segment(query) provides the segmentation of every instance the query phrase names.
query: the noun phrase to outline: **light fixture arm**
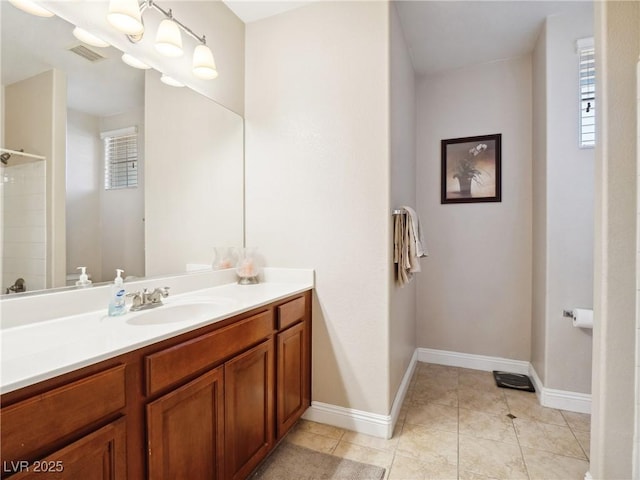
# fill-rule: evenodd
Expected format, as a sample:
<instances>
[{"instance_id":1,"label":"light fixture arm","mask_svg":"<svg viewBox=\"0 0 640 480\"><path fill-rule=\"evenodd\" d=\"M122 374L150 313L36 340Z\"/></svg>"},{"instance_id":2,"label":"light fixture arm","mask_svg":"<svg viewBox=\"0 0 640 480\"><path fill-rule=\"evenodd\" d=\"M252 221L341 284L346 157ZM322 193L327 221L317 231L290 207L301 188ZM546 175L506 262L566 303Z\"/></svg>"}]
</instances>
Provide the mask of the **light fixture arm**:
<instances>
[{"instance_id":1,"label":"light fixture arm","mask_svg":"<svg viewBox=\"0 0 640 480\"><path fill-rule=\"evenodd\" d=\"M171 20L177 24L183 31L202 44L206 44L206 39L205 35L199 36L195 33L191 29L181 22L174 17L171 8L168 11L159 6L155 0L145 0L140 4L141 13L147 8L152 8L158 11L167 18Z\"/></svg>"}]
</instances>

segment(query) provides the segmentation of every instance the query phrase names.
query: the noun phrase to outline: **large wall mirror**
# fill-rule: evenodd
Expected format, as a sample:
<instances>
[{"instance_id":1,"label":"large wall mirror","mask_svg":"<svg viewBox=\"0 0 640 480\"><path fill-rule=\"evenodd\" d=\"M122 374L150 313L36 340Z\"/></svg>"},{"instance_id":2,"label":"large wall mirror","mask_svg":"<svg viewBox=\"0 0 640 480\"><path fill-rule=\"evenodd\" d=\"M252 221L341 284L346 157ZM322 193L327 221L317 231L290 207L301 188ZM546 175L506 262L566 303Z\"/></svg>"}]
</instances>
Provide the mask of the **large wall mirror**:
<instances>
[{"instance_id":1,"label":"large wall mirror","mask_svg":"<svg viewBox=\"0 0 640 480\"><path fill-rule=\"evenodd\" d=\"M122 52L111 46L100 48L82 43L72 33L75 26L59 17L44 18L31 15L1 1L2 109L0 184L2 199L2 291L3 295L22 277L27 292L76 284L78 267L85 266L94 284L113 280L116 267L125 270L125 277L136 278L185 272L188 264L210 265L215 246L241 246L243 241L243 118L213 101L187 88L177 88L160 83L158 71L134 69L121 61Z\"/></svg>"}]
</instances>

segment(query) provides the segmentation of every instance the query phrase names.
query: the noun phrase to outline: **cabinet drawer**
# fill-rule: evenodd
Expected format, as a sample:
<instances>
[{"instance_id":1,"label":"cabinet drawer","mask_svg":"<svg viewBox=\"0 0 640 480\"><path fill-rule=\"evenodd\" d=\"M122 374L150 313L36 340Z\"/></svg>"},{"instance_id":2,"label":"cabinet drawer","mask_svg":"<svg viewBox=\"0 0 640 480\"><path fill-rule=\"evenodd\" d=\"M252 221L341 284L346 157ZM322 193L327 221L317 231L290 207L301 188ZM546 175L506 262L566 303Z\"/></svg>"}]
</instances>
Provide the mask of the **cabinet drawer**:
<instances>
[{"instance_id":1,"label":"cabinet drawer","mask_svg":"<svg viewBox=\"0 0 640 480\"><path fill-rule=\"evenodd\" d=\"M159 352L146 356L145 360L146 376L146 394L151 395L227 358L257 343L268 336L273 332L273 319L270 311L266 311L218 330Z\"/></svg>"},{"instance_id":2,"label":"cabinet drawer","mask_svg":"<svg viewBox=\"0 0 640 480\"><path fill-rule=\"evenodd\" d=\"M2 439L2 461L19 460L29 460L37 452L109 415L118 411L125 407L125 365L121 365L36 396L5 408L1 409Z\"/></svg>"},{"instance_id":3,"label":"cabinet drawer","mask_svg":"<svg viewBox=\"0 0 640 480\"><path fill-rule=\"evenodd\" d=\"M278 324L277 326L279 330L283 329L303 319L305 315L305 297L300 297L277 307L278 315Z\"/></svg>"}]
</instances>

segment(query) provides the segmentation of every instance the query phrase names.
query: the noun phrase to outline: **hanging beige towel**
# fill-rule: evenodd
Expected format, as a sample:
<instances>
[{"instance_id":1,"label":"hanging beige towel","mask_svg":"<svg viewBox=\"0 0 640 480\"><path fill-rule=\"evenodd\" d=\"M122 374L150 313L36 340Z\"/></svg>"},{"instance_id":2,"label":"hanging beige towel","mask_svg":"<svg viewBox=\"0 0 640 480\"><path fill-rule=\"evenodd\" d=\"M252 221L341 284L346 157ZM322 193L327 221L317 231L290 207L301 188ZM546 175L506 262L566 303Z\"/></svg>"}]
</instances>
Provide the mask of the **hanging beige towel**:
<instances>
[{"instance_id":1,"label":"hanging beige towel","mask_svg":"<svg viewBox=\"0 0 640 480\"><path fill-rule=\"evenodd\" d=\"M406 213L404 214L395 215L394 228L394 261L397 265L397 281L400 286L407 284L412 278L414 273L421 271L419 259L427 255L426 249L418 216L414 210L406 206L402 207Z\"/></svg>"},{"instance_id":2,"label":"hanging beige towel","mask_svg":"<svg viewBox=\"0 0 640 480\"><path fill-rule=\"evenodd\" d=\"M410 221L412 225L413 236L411 241L415 244L415 249L416 257L420 258L428 256L426 245L424 239L420 220L418 215L414 209L410 207L406 206L400 207L406 211Z\"/></svg>"}]
</instances>

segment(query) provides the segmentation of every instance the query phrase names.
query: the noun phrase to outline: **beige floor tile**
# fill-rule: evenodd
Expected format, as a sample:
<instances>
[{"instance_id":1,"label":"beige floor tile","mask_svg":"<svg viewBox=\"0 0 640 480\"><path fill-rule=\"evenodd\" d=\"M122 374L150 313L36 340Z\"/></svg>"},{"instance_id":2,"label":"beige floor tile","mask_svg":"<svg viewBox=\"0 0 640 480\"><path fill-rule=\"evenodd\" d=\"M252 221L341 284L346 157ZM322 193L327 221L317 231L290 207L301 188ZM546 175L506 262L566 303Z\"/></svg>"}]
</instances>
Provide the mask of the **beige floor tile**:
<instances>
[{"instance_id":1,"label":"beige floor tile","mask_svg":"<svg viewBox=\"0 0 640 480\"><path fill-rule=\"evenodd\" d=\"M300 420L296 426L296 430L303 430L312 433L339 440L343 435L346 431L344 429L328 425L310 421L304 420Z\"/></svg>"},{"instance_id":2,"label":"beige floor tile","mask_svg":"<svg viewBox=\"0 0 640 480\"><path fill-rule=\"evenodd\" d=\"M488 390L497 388L492 372L478 371L480 370L461 369L458 376L458 383L460 387L473 387Z\"/></svg>"},{"instance_id":3,"label":"beige floor tile","mask_svg":"<svg viewBox=\"0 0 640 480\"><path fill-rule=\"evenodd\" d=\"M504 389L506 398L510 413L519 418L524 418L536 421L553 424L566 426L567 424L560 410L544 407L539 404L536 394L531 392L523 392L515 390Z\"/></svg>"},{"instance_id":4,"label":"beige floor tile","mask_svg":"<svg viewBox=\"0 0 640 480\"><path fill-rule=\"evenodd\" d=\"M427 363L419 363L420 367L418 371L420 373L434 373L442 375L450 374L451 375L457 376L460 369L459 367Z\"/></svg>"},{"instance_id":5,"label":"beige floor tile","mask_svg":"<svg viewBox=\"0 0 640 480\"><path fill-rule=\"evenodd\" d=\"M411 401L413 405L418 404L434 403L456 407L458 406L458 390L454 387L446 387L441 386L435 387L429 387L420 385L416 385L411 396Z\"/></svg>"},{"instance_id":6,"label":"beige floor tile","mask_svg":"<svg viewBox=\"0 0 640 480\"><path fill-rule=\"evenodd\" d=\"M507 415L495 415L483 412L459 408L459 434L509 443L517 444L518 442L512 420Z\"/></svg>"},{"instance_id":7,"label":"beige floor tile","mask_svg":"<svg viewBox=\"0 0 640 480\"><path fill-rule=\"evenodd\" d=\"M583 480L585 474L589 468L589 463L585 460L557 455L549 452L523 447L522 450L529 474L531 480Z\"/></svg>"},{"instance_id":8,"label":"beige floor tile","mask_svg":"<svg viewBox=\"0 0 640 480\"><path fill-rule=\"evenodd\" d=\"M415 377L415 385L429 386L432 387L443 387L454 388L458 386L458 375L448 370L443 370L427 369L417 373Z\"/></svg>"},{"instance_id":9,"label":"beige floor tile","mask_svg":"<svg viewBox=\"0 0 640 480\"><path fill-rule=\"evenodd\" d=\"M502 389L488 390L484 390L472 387L460 387L458 390L458 407L473 410L480 411L497 415L506 415L510 412Z\"/></svg>"},{"instance_id":10,"label":"beige floor tile","mask_svg":"<svg viewBox=\"0 0 640 480\"><path fill-rule=\"evenodd\" d=\"M590 432L575 431L573 432L576 437L585 454L587 459L591 458L590 457Z\"/></svg>"},{"instance_id":11,"label":"beige floor tile","mask_svg":"<svg viewBox=\"0 0 640 480\"><path fill-rule=\"evenodd\" d=\"M458 478L457 473L457 466L446 463L431 463L422 461L415 458L404 456L400 454L396 454L389 473L389 480L454 480Z\"/></svg>"},{"instance_id":12,"label":"beige floor tile","mask_svg":"<svg viewBox=\"0 0 640 480\"><path fill-rule=\"evenodd\" d=\"M409 424L420 425L430 429L441 430L458 433L458 408L445 405L441 405L436 403L425 403L411 406L408 410L405 423Z\"/></svg>"},{"instance_id":13,"label":"beige floor tile","mask_svg":"<svg viewBox=\"0 0 640 480\"><path fill-rule=\"evenodd\" d=\"M464 471L460 471L458 479L461 480L510 480L508 479L500 479L499 477L480 474L475 472Z\"/></svg>"},{"instance_id":14,"label":"beige floor tile","mask_svg":"<svg viewBox=\"0 0 640 480\"><path fill-rule=\"evenodd\" d=\"M306 431L302 429L295 429L286 435L286 441L290 442L290 443L324 453L332 453L339 441L338 439L334 439Z\"/></svg>"},{"instance_id":15,"label":"beige floor tile","mask_svg":"<svg viewBox=\"0 0 640 480\"><path fill-rule=\"evenodd\" d=\"M510 444L460 435L459 440L459 470L484 475L490 478L497 478L513 480L529 480L519 445Z\"/></svg>"},{"instance_id":16,"label":"beige floor tile","mask_svg":"<svg viewBox=\"0 0 640 480\"><path fill-rule=\"evenodd\" d=\"M590 416L541 407L535 394L497 388L491 372L487 372L430 364L418 363L412 378L391 439L383 439L309 421L300 421L286 437L286 441L318 451L386 468L385 480L492 480L547 479L558 480L583 479L588 466ZM513 421L507 416L509 412L517 417Z\"/></svg>"},{"instance_id":17,"label":"beige floor tile","mask_svg":"<svg viewBox=\"0 0 640 480\"><path fill-rule=\"evenodd\" d=\"M590 432L591 420L591 415L582 413L573 412L565 411L561 411L562 414L569 426L574 432L578 431L585 432Z\"/></svg>"},{"instance_id":18,"label":"beige floor tile","mask_svg":"<svg viewBox=\"0 0 640 480\"><path fill-rule=\"evenodd\" d=\"M528 447L546 451L556 454L585 459L583 450L568 426L553 425L519 418L515 418L514 424L521 447Z\"/></svg>"},{"instance_id":19,"label":"beige floor tile","mask_svg":"<svg viewBox=\"0 0 640 480\"><path fill-rule=\"evenodd\" d=\"M456 464L458 456L458 435L454 433L428 429L417 425L405 424L405 425L399 437L399 441L396 452L402 455L419 459L430 464Z\"/></svg>"},{"instance_id":20,"label":"beige floor tile","mask_svg":"<svg viewBox=\"0 0 640 480\"><path fill-rule=\"evenodd\" d=\"M349 431L345 432L341 440L354 444L366 447L393 452L397 446L401 429L396 424L396 430L393 437L390 439L386 439Z\"/></svg>"},{"instance_id":21,"label":"beige floor tile","mask_svg":"<svg viewBox=\"0 0 640 480\"><path fill-rule=\"evenodd\" d=\"M376 449L351 443L341 440L336 447L332 454L339 457L374 465L387 469L389 469L393 460L394 452Z\"/></svg>"}]
</instances>

